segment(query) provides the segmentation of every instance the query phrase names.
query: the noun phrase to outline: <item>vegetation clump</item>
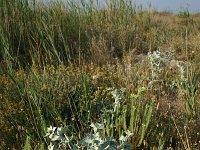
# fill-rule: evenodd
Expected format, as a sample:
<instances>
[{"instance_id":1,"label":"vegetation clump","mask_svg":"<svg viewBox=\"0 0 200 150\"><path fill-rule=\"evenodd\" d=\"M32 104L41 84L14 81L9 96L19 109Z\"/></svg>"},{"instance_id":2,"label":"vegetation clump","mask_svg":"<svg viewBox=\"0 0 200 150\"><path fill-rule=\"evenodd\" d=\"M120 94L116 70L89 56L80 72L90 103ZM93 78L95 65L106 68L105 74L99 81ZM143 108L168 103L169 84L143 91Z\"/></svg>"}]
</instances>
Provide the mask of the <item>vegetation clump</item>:
<instances>
[{"instance_id":1,"label":"vegetation clump","mask_svg":"<svg viewBox=\"0 0 200 150\"><path fill-rule=\"evenodd\" d=\"M134 5L131 0L111 0L106 2L104 7L98 5L98 1L91 1L78 3L72 0L65 3L59 2L52 2L45 4L27 0L14 0L10 1L0 0L0 121L0 149L62 149L160 149L200 149L200 140L199 125L200 113L199 69L200 35L200 14L191 14L187 11L174 14L167 12L159 12L150 8L144 11L141 6Z\"/></svg>"}]
</instances>

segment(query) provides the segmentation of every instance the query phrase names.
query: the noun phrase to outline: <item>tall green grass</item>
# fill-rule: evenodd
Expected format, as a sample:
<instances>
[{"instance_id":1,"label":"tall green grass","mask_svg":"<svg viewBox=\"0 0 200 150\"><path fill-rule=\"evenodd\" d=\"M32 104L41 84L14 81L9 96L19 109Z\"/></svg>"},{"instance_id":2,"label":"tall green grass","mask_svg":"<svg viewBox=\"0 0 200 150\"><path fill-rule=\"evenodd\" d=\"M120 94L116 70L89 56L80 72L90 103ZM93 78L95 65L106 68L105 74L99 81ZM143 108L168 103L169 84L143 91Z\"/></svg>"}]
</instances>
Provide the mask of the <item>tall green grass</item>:
<instances>
[{"instance_id":1,"label":"tall green grass","mask_svg":"<svg viewBox=\"0 0 200 150\"><path fill-rule=\"evenodd\" d=\"M103 55L107 56L105 61L112 61L113 56L120 59L123 57L126 52L132 51L132 49L137 49L137 53L146 53L150 50L154 50L166 44L169 44L174 38L183 36L181 34L170 32L171 29L166 28L164 23L157 25L158 21L154 19L153 13L143 11L140 7L134 6L130 0L106 1L105 9L99 8L95 1L77 3L73 1L69 1L65 3L59 2L52 2L47 5L41 4L35 5L27 0L21 0L5 1L1 0L1 34L3 34L1 41L8 39L7 48L9 45L9 54L18 62L23 65L28 63L31 64L34 62L40 65L51 63L57 65L63 62L67 64L81 64L85 62L95 62L99 57L103 59ZM97 43L92 44L95 39L97 39ZM3 58L3 52L1 52L1 58ZM2 45L4 49L6 47Z\"/></svg>"}]
</instances>

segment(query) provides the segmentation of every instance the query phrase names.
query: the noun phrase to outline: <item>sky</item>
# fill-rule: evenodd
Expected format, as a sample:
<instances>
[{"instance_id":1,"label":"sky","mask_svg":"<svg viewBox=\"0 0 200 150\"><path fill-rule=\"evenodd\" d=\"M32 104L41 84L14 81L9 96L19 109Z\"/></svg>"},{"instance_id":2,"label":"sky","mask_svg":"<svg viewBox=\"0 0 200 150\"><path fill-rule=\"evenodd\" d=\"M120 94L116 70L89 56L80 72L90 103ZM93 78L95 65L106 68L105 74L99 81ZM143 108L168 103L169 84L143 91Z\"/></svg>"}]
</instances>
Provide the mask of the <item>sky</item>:
<instances>
[{"instance_id":1,"label":"sky","mask_svg":"<svg viewBox=\"0 0 200 150\"><path fill-rule=\"evenodd\" d=\"M151 3L152 6L151 7L156 9L159 10L166 11L164 10L169 11L171 11L176 13L182 11L186 10L188 9L190 13L196 12L200 12L200 0L134 0L132 1L140 4L143 4L147 9L150 3Z\"/></svg>"},{"instance_id":2,"label":"sky","mask_svg":"<svg viewBox=\"0 0 200 150\"><path fill-rule=\"evenodd\" d=\"M164 11L168 11L172 12L177 13L181 11L186 11L188 9L190 13L200 12L200 0L131 0L135 3L138 4L142 4L143 7L148 9L149 7L150 2L151 4L151 8L158 10ZM39 1L52 1L50 0L36 0ZM104 0L99 0L99 2L103 3ZM68 0L64 0L62 1L66 1Z\"/></svg>"}]
</instances>

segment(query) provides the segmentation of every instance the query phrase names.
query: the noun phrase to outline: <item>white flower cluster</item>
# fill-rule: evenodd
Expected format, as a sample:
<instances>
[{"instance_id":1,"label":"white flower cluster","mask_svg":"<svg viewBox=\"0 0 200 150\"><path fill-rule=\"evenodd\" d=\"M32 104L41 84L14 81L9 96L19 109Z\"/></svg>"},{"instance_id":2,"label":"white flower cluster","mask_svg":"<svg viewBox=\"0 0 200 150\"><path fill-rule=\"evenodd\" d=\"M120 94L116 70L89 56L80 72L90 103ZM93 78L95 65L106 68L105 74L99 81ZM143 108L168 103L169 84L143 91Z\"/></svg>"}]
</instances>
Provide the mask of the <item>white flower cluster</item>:
<instances>
[{"instance_id":1,"label":"white flower cluster","mask_svg":"<svg viewBox=\"0 0 200 150\"><path fill-rule=\"evenodd\" d=\"M162 52L158 50L157 51L151 52L148 53L147 58L150 64L151 76L152 80L156 80L158 78L158 74L162 71L167 64L169 64L169 62L173 59L174 55L174 54L173 50L169 50L166 52Z\"/></svg>"},{"instance_id":2,"label":"white flower cluster","mask_svg":"<svg viewBox=\"0 0 200 150\"><path fill-rule=\"evenodd\" d=\"M115 113L118 107L119 109L121 105L124 101L125 103L126 98L125 100L125 96L124 93L126 89L124 88L119 89L121 90L116 89L111 92L112 95L115 100L114 105L114 111Z\"/></svg>"},{"instance_id":3,"label":"white flower cluster","mask_svg":"<svg viewBox=\"0 0 200 150\"><path fill-rule=\"evenodd\" d=\"M70 137L66 136L65 131L66 133L66 128L62 127L64 128L60 127L54 127L50 126L47 130L47 132L46 136L49 137L50 141L50 145L48 146L48 150L53 150L58 149L63 150L67 148L67 144L70 148L70 145L69 144L72 138L68 138Z\"/></svg>"},{"instance_id":4,"label":"white flower cluster","mask_svg":"<svg viewBox=\"0 0 200 150\"><path fill-rule=\"evenodd\" d=\"M48 129L46 136L49 137L50 141L50 145L48 146L48 150L60 150L71 149L75 150L87 148L85 149L89 150L103 150L110 149L131 150L131 146L127 141L129 137L133 135L134 134L129 131L125 131L125 136L123 135L118 139L122 142L121 143L120 145L114 138L110 137L102 138L99 131L102 130L102 131L105 130L103 124L95 123L96 124L93 123L89 126L93 128L94 133L87 133L82 140L78 141L77 144L74 144L70 143L72 140L72 138L69 139L65 134L65 128L59 128L50 126ZM67 146L68 144L68 148Z\"/></svg>"}]
</instances>

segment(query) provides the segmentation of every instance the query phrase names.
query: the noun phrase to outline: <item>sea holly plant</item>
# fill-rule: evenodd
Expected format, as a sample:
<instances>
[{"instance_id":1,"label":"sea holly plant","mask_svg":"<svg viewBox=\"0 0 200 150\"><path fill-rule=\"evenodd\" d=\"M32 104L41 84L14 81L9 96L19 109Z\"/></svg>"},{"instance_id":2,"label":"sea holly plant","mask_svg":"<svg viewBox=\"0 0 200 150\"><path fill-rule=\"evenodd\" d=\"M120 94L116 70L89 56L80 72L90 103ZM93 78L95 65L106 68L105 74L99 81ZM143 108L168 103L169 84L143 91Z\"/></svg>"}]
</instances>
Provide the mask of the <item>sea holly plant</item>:
<instances>
[{"instance_id":1,"label":"sea holly plant","mask_svg":"<svg viewBox=\"0 0 200 150\"><path fill-rule=\"evenodd\" d=\"M133 134L128 131L124 133L127 135L119 137L120 143L115 139L112 137L104 137L102 136L100 131L105 129L103 124L95 123L96 124L93 123L89 126L93 128L93 133L86 133L83 139L79 141L75 144L72 144L72 141L73 137L69 138L65 133L66 129L63 127L58 127L60 128L50 126L48 129L46 136L50 139L50 145L48 146L48 150L64 150L68 148L69 149L78 150L78 149L97 150L107 150L105 149L112 150L117 150L115 149L123 150L127 150L131 149L131 145L127 142L127 139Z\"/></svg>"},{"instance_id":2,"label":"sea holly plant","mask_svg":"<svg viewBox=\"0 0 200 150\"><path fill-rule=\"evenodd\" d=\"M107 135L112 137L114 136L114 132L116 129L118 133L119 131L119 138L121 135L122 130L121 128L122 122L124 119L122 120L122 115L126 118L126 114L125 114L127 110L126 105L124 105L127 99L125 97L125 88L120 88L122 89L110 89L112 97L113 97L114 101L114 102L110 108L106 108L102 109L102 113L103 121L105 125L105 130ZM124 128L126 125L126 121L124 121ZM126 130L125 127L124 129Z\"/></svg>"},{"instance_id":3,"label":"sea holly plant","mask_svg":"<svg viewBox=\"0 0 200 150\"><path fill-rule=\"evenodd\" d=\"M126 99L125 98L124 91L125 93L125 88L121 88L120 90L116 89L111 92L112 95L115 101L114 104L114 112L118 111L119 106L120 108L121 103L125 101Z\"/></svg>"},{"instance_id":4,"label":"sea holly plant","mask_svg":"<svg viewBox=\"0 0 200 150\"><path fill-rule=\"evenodd\" d=\"M161 72L163 63L161 57L161 52L157 50L158 51L151 52L153 53L149 52L147 57L149 61L150 65L152 80L155 80L160 72Z\"/></svg>"},{"instance_id":5,"label":"sea holly plant","mask_svg":"<svg viewBox=\"0 0 200 150\"><path fill-rule=\"evenodd\" d=\"M54 127L50 126L47 130L46 138L47 136L50 140L50 144L48 146L48 150L53 150L57 149L59 150L63 150L67 148L72 149L73 145L72 147L71 142L73 138L73 137L74 136L70 137L66 135L67 128L65 127Z\"/></svg>"},{"instance_id":6,"label":"sea holly plant","mask_svg":"<svg viewBox=\"0 0 200 150\"><path fill-rule=\"evenodd\" d=\"M90 127L92 132L88 133L85 133L84 137L79 141L75 141L72 136L70 137L66 134L67 128L58 127L49 127L48 132L46 136L50 139L50 145L48 146L49 150L60 149L58 150L63 150L67 148L70 149L78 149L99 150L103 150L107 149L112 150L119 149L121 150L126 149L126 150L134 148L140 147L144 141L153 111L154 103L153 101L148 104L143 105L142 101L144 93L146 90L146 88L142 87L138 89L137 94L132 94L130 97L131 102L130 103L130 107L127 102L129 99L125 97L125 89L119 89L121 90L114 89L110 91L115 101L113 105L109 108L104 109L99 121L101 123L91 123ZM129 144L128 140L132 140L133 144L131 145ZM127 114L128 111L132 111L129 117Z\"/></svg>"},{"instance_id":7,"label":"sea holly plant","mask_svg":"<svg viewBox=\"0 0 200 150\"><path fill-rule=\"evenodd\" d=\"M85 136L82 140L78 142L78 148L85 148L91 150L107 150L105 149L112 150L117 150L115 149L123 150L127 150L131 149L131 145L128 142L128 138L133 135L130 131L126 131L125 134L124 132L125 136L123 134L119 139L120 142L116 142L118 141L113 137L105 137L103 136L101 131L104 131L105 129L104 125L102 124L97 123L93 123L89 126L91 126L93 130L93 133L88 134L85 134Z\"/></svg>"},{"instance_id":8,"label":"sea holly plant","mask_svg":"<svg viewBox=\"0 0 200 150\"><path fill-rule=\"evenodd\" d=\"M158 50L151 52L148 53L147 58L150 65L151 77L152 82L153 80L157 80L158 78L158 76L164 68L165 66L169 65L170 61L173 59L174 55L174 51L170 49L165 52L160 52L162 51Z\"/></svg>"},{"instance_id":9,"label":"sea holly plant","mask_svg":"<svg viewBox=\"0 0 200 150\"><path fill-rule=\"evenodd\" d=\"M132 139L134 147L134 148L139 147L141 146L145 139L146 133L148 129L150 124L150 120L153 112L154 104L154 100L149 103L144 105L142 101L143 100L143 96L146 90L146 88L141 86L138 90L137 94L132 94L130 97L130 107L128 104L127 106L129 98L125 98L125 89L115 90L114 89L111 93L112 95L115 100L113 107L114 108L109 111L103 111L104 117L105 117L104 121L106 134L112 137L113 136L113 132L117 132L118 136L119 134L119 139L123 139L124 131L128 133L130 133L126 131L130 131L131 134L126 134L129 135L129 139ZM130 115L129 117L127 113L129 111L130 111Z\"/></svg>"}]
</instances>

